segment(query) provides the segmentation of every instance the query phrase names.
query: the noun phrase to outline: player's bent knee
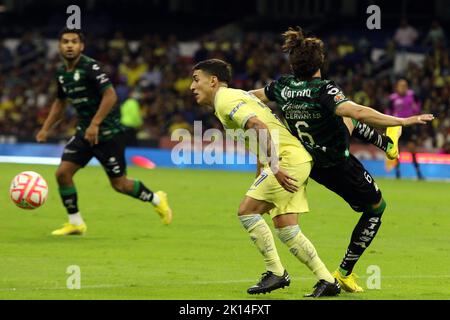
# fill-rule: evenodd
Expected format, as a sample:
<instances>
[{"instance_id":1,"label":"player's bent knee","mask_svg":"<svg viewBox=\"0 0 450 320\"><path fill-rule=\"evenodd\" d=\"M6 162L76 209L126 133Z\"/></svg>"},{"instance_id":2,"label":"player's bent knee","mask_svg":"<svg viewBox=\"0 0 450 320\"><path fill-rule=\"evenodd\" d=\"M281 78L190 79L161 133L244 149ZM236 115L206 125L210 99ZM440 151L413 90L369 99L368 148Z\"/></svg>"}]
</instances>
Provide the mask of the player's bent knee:
<instances>
[{"instance_id":1,"label":"player's bent knee","mask_svg":"<svg viewBox=\"0 0 450 320\"><path fill-rule=\"evenodd\" d=\"M249 215L254 214L258 214L262 215L268 213L274 208L274 204L260 200L255 199L247 196L240 204L238 210L238 216Z\"/></svg>"},{"instance_id":2,"label":"player's bent knee","mask_svg":"<svg viewBox=\"0 0 450 320\"><path fill-rule=\"evenodd\" d=\"M120 193L126 193L127 186L126 185L127 180L122 177L118 178L110 178L109 181L111 183L111 187L116 191Z\"/></svg>"},{"instance_id":3,"label":"player's bent knee","mask_svg":"<svg viewBox=\"0 0 450 320\"><path fill-rule=\"evenodd\" d=\"M244 200L239 206L238 211L238 215L239 217L247 215L252 214L252 213L249 207Z\"/></svg>"},{"instance_id":4,"label":"player's bent knee","mask_svg":"<svg viewBox=\"0 0 450 320\"><path fill-rule=\"evenodd\" d=\"M356 212L362 213L363 211L364 213L365 208L364 206L356 205L350 205L352 209Z\"/></svg>"},{"instance_id":5,"label":"player's bent knee","mask_svg":"<svg viewBox=\"0 0 450 320\"><path fill-rule=\"evenodd\" d=\"M370 207L368 211L371 215L381 217L383 214L387 206L386 200L382 199L381 200L377 205L373 206Z\"/></svg>"},{"instance_id":6,"label":"player's bent knee","mask_svg":"<svg viewBox=\"0 0 450 320\"><path fill-rule=\"evenodd\" d=\"M275 228L279 228L279 229L287 227L294 226L298 225L298 214L292 213L287 213L289 214L284 214L276 216L272 219L274 224Z\"/></svg>"},{"instance_id":7,"label":"player's bent knee","mask_svg":"<svg viewBox=\"0 0 450 320\"><path fill-rule=\"evenodd\" d=\"M111 181L111 185L116 192L121 193L127 193L126 186L126 184L121 181Z\"/></svg>"},{"instance_id":8,"label":"player's bent knee","mask_svg":"<svg viewBox=\"0 0 450 320\"><path fill-rule=\"evenodd\" d=\"M239 206L238 211L238 216L242 216L254 214L259 214L260 209L258 205L256 204L251 200L247 198L243 200Z\"/></svg>"},{"instance_id":9,"label":"player's bent knee","mask_svg":"<svg viewBox=\"0 0 450 320\"><path fill-rule=\"evenodd\" d=\"M241 204L238 209L238 215L239 217L247 215L248 214L247 210L248 211L246 207L244 206L246 205Z\"/></svg>"},{"instance_id":10,"label":"player's bent knee","mask_svg":"<svg viewBox=\"0 0 450 320\"><path fill-rule=\"evenodd\" d=\"M55 174L57 181L59 185L68 185L72 183L72 179L73 175L68 171L59 169Z\"/></svg>"}]
</instances>

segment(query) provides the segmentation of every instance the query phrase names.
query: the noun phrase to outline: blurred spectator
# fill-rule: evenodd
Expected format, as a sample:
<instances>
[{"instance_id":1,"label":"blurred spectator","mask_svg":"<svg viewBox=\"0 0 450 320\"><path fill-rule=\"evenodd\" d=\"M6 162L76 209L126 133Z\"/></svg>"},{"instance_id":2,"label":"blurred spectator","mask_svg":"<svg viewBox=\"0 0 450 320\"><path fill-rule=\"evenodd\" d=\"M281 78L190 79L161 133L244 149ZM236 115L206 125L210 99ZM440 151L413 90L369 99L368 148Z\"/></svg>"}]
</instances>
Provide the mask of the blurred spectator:
<instances>
[{"instance_id":1,"label":"blurred spectator","mask_svg":"<svg viewBox=\"0 0 450 320\"><path fill-rule=\"evenodd\" d=\"M10 49L5 46L3 40L0 39L0 70L5 70L10 68L11 66L12 68L13 58Z\"/></svg>"},{"instance_id":2,"label":"blurred spectator","mask_svg":"<svg viewBox=\"0 0 450 320\"><path fill-rule=\"evenodd\" d=\"M120 108L121 116L120 122L125 128L126 146L138 146L137 134L143 123L142 113L141 115L140 94L136 91L131 89L129 98L122 104Z\"/></svg>"},{"instance_id":3,"label":"blurred spectator","mask_svg":"<svg viewBox=\"0 0 450 320\"><path fill-rule=\"evenodd\" d=\"M403 18L401 21L399 28L397 29L394 36L394 40L396 44L403 48L408 48L413 46L418 37L419 36L417 31L413 26L409 25L407 19Z\"/></svg>"},{"instance_id":4,"label":"blurred spectator","mask_svg":"<svg viewBox=\"0 0 450 320\"><path fill-rule=\"evenodd\" d=\"M362 88L355 93L353 99L356 103L367 106L372 106L375 108L376 106L374 102L374 91L373 84L369 82L364 82Z\"/></svg>"},{"instance_id":5,"label":"blurred spectator","mask_svg":"<svg viewBox=\"0 0 450 320\"><path fill-rule=\"evenodd\" d=\"M36 52L36 47L32 40L32 35L30 32L26 32L21 39L16 49L16 55L18 56L19 60L20 66L25 66L31 62L33 61L35 50Z\"/></svg>"},{"instance_id":6,"label":"blurred spectator","mask_svg":"<svg viewBox=\"0 0 450 320\"><path fill-rule=\"evenodd\" d=\"M194 54L194 62L196 63L207 59L208 57L209 52L207 48L206 47L205 42L202 40L201 39L199 47Z\"/></svg>"},{"instance_id":7,"label":"blurred spectator","mask_svg":"<svg viewBox=\"0 0 450 320\"><path fill-rule=\"evenodd\" d=\"M431 27L425 39L425 45L427 45L433 47L438 44L441 43L445 45L446 45L446 39L444 31L437 20L433 20Z\"/></svg>"},{"instance_id":8,"label":"blurred spectator","mask_svg":"<svg viewBox=\"0 0 450 320\"><path fill-rule=\"evenodd\" d=\"M150 69L141 76L141 78L140 82L142 86L147 87L157 87L161 84L162 78L162 71L160 66L157 65Z\"/></svg>"},{"instance_id":9,"label":"blurred spectator","mask_svg":"<svg viewBox=\"0 0 450 320\"><path fill-rule=\"evenodd\" d=\"M185 67L179 72L178 79L174 82L173 86L176 91L181 95L188 91L190 92L190 86L192 82L191 69L190 67Z\"/></svg>"},{"instance_id":10,"label":"blurred spectator","mask_svg":"<svg viewBox=\"0 0 450 320\"><path fill-rule=\"evenodd\" d=\"M127 79L127 86L131 87L135 86L142 76L148 69L148 65L140 58L136 58L131 57L127 56L124 59L124 63L120 64L119 69L119 74L123 76Z\"/></svg>"},{"instance_id":11,"label":"blurred spectator","mask_svg":"<svg viewBox=\"0 0 450 320\"><path fill-rule=\"evenodd\" d=\"M128 98L130 93L131 89L127 84L127 79L125 76L121 75L118 78L117 83L115 86L115 90L118 97L118 103L121 104Z\"/></svg>"},{"instance_id":12,"label":"blurred spectator","mask_svg":"<svg viewBox=\"0 0 450 320\"><path fill-rule=\"evenodd\" d=\"M192 124L188 123L180 113L177 113L173 116L172 121L169 127L169 135L170 135L175 131L181 129L183 129L188 131L191 133L193 133L193 128Z\"/></svg>"},{"instance_id":13,"label":"blurred spectator","mask_svg":"<svg viewBox=\"0 0 450 320\"><path fill-rule=\"evenodd\" d=\"M129 54L130 51L128 46L128 42L125 38L122 32L119 31L115 33L114 38L109 41L108 46L111 50L117 51L119 55L125 55Z\"/></svg>"},{"instance_id":14,"label":"blurred spectator","mask_svg":"<svg viewBox=\"0 0 450 320\"><path fill-rule=\"evenodd\" d=\"M180 55L179 43L176 36L174 35L170 35L168 40L167 43L167 53L166 53L168 61L170 64L174 64L178 62L177 61Z\"/></svg>"},{"instance_id":15,"label":"blurred spectator","mask_svg":"<svg viewBox=\"0 0 450 320\"><path fill-rule=\"evenodd\" d=\"M340 58L343 58L348 55L355 52L355 47L351 41L346 37L343 37L339 42L339 44L337 48L338 53Z\"/></svg>"}]
</instances>

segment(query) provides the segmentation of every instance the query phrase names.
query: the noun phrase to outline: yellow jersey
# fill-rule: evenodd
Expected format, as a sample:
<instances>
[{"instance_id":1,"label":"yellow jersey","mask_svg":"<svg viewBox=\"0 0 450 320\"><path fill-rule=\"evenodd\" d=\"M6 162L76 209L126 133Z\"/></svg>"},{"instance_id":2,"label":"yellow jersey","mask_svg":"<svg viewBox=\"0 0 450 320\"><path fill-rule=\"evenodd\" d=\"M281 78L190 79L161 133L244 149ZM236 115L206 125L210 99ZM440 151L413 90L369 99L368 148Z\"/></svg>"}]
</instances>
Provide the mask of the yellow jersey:
<instances>
[{"instance_id":1,"label":"yellow jersey","mask_svg":"<svg viewBox=\"0 0 450 320\"><path fill-rule=\"evenodd\" d=\"M269 107L251 93L237 89L222 87L216 93L214 104L215 114L222 124L225 129L240 130L245 130L246 123L251 118L256 117L268 127L273 141L276 146L278 154L281 159L281 164L298 164L312 161L312 157L295 137L290 132L278 118L274 115ZM250 150L257 155L257 149L248 146Z\"/></svg>"}]
</instances>

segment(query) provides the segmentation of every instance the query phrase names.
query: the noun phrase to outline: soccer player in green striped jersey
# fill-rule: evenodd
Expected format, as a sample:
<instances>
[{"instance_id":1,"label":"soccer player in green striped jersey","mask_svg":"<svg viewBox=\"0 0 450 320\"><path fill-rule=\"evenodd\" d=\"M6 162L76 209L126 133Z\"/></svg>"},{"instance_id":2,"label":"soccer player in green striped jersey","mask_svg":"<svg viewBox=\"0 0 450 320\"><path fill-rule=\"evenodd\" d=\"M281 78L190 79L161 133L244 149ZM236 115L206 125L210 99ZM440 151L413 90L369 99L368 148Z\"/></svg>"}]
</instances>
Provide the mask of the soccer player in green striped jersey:
<instances>
[{"instance_id":1,"label":"soccer player in green striped jersey","mask_svg":"<svg viewBox=\"0 0 450 320\"><path fill-rule=\"evenodd\" d=\"M97 61L82 54L84 47L84 36L80 30L72 29L65 29L60 33L59 48L64 63L56 71L57 95L49 114L43 126L36 136L37 142L46 142L50 130L63 116L65 108L69 103L76 111L78 122L75 135L69 140L64 149L61 162L57 170L56 175L60 195L69 217L69 221L61 228L54 231L52 235L81 235L86 232L87 227L79 211L77 201L78 199L73 177L79 169L87 165L93 157L97 158L102 165L108 176L112 186L116 191L153 204L163 223L168 224L172 221L172 212L168 204L167 196L163 191L152 192L140 181L127 178L126 173L124 130L120 123L120 113L116 104L117 96L109 77Z\"/></svg>"},{"instance_id":2,"label":"soccer player in green striped jersey","mask_svg":"<svg viewBox=\"0 0 450 320\"><path fill-rule=\"evenodd\" d=\"M291 28L284 33L285 41L283 49L288 54L293 74L284 76L261 89L252 92L264 102L275 101L283 116L286 125L294 136L296 136L313 157L314 163L310 177L340 196L357 212L362 212L361 218L355 227L349 245L339 269L333 274L339 281L343 289L349 292L360 292L364 290L357 284L353 270L356 263L375 237L381 225L381 218L386 206L380 190L371 175L364 167L349 151L349 140L353 127L348 118L376 127L397 127L424 124L433 119L433 115L421 115L403 119L382 114L370 108L356 104L348 99L337 84L330 80L322 79L321 72L324 62L324 53L323 42L317 38L305 38L301 29L297 30Z\"/></svg>"}]
</instances>

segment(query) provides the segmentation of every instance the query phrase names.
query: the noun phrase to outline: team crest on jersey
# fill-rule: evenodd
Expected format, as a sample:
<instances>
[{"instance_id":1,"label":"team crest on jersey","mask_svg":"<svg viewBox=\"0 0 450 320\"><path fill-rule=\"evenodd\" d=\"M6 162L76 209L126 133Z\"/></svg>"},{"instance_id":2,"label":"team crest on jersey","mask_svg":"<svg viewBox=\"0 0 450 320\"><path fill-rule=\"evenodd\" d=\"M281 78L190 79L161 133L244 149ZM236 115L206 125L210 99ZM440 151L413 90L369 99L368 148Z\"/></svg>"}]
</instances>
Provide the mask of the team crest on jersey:
<instances>
[{"instance_id":1,"label":"team crest on jersey","mask_svg":"<svg viewBox=\"0 0 450 320\"><path fill-rule=\"evenodd\" d=\"M79 81L80 79L80 75L78 71L76 71L73 78L75 81Z\"/></svg>"},{"instance_id":2,"label":"team crest on jersey","mask_svg":"<svg viewBox=\"0 0 450 320\"><path fill-rule=\"evenodd\" d=\"M336 95L335 95L334 100L337 104L338 103L346 99L345 95L341 93L340 93Z\"/></svg>"}]
</instances>

